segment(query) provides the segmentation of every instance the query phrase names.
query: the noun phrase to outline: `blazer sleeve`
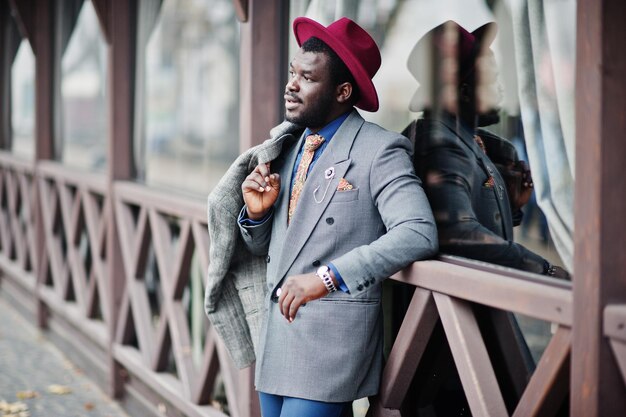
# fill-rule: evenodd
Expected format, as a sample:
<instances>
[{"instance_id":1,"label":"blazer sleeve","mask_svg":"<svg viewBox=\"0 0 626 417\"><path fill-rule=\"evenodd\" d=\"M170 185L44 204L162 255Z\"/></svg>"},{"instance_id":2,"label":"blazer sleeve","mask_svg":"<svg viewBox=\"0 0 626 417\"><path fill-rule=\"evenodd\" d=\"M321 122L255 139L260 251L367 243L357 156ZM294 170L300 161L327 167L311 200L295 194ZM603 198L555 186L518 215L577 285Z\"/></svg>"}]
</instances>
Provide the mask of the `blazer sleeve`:
<instances>
[{"instance_id":1,"label":"blazer sleeve","mask_svg":"<svg viewBox=\"0 0 626 417\"><path fill-rule=\"evenodd\" d=\"M544 259L517 243L507 240L485 227L479 222L472 203L473 193L479 193L483 190L472 190L476 175L482 175L471 153L467 152L461 143L461 139L438 129L434 129L416 139L416 164L424 180L425 189L437 222L440 247L442 252L532 272L543 273Z\"/></svg>"},{"instance_id":2,"label":"blazer sleeve","mask_svg":"<svg viewBox=\"0 0 626 417\"><path fill-rule=\"evenodd\" d=\"M245 205L241 210L238 217L238 223L240 234L245 245L253 255L260 256L266 255L269 249L269 245L271 238L271 232L273 221L273 209L267 218L262 223L251 225L242 224L241 220L246 209Z\"/></svg>"},{"instance_id":3,"label":"blazer sleeve","mask_svg":"<svg viewBox=\"0 0 626 417\"><path fill-rule=\"evenodd\" d=\"M369 179L372 200L376 206L387 231L379 238L370 244L358 247L331 261L341 275L351 294L355 295L367 289L362 284L365 279L371 284L389 277L414 261L431 257L437 253L437 233L432 213L419 179L415 174L410 158L411 150L410 142L403 136L395 136L390 141L385 138L384 143L378 150L371 162Z\"/></svg>"}]
</instances>

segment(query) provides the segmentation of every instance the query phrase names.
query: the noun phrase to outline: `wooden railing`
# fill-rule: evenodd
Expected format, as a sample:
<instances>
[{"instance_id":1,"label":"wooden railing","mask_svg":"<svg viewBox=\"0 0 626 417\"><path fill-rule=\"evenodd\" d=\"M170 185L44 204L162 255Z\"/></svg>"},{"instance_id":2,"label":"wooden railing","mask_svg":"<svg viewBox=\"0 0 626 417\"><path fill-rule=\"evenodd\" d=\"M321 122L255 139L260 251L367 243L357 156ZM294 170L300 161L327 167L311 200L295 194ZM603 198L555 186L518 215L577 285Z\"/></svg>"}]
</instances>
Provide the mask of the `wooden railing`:
<instances>
[{"instance_id":1,"label":"wooden railing","mask_svg":"<svg viewBox=\"0 0 626 417\"><path fill-rule=\"evenodd\" d=\"M571 347L572 305L571 284L547 279L530 274L449 256L442 256L440 261L419 261L392 278L416 287L413 297L384 369L379 398L372 408L372 416L397 416L408 393L408 389L437 320L441 320L472 416L509 416L499 384L471 303L483 305L554 323L558 326L548 346L545 350L512 415L521 416L555 415L568 392L569 360Z\"/></svg>"},{"instance_id":2,"label":"wooden railing","mask_svg":"<svg viewBox=\"0 0 626 417\"><path fill-rule=\"evenodd\" d=\"M39 163L36 167L0 151L0 269L9 282L1 288L22 301L30 301L31 310L43 310L45 326L53 330L62 328L65 339L82 356L85 367L100 373L105 381L111 378L106 352L112 352L112 359L125 368L129 390L142 395L133 385L136 380L153 391L153 396L162 400L152 410L157 414L167 404L189 416L223 416L225 410L232 416L250 416L250 410L242 410L242 404L250 408L248 401L240 401L243 384L248 391L249 375L236 369L203 312L203 298L209 243L203 202L152 190L134 183L120 182L115 184L113 196L107 194L106 177L68 168L58 163L47 161ZM123 255L124 287L117 323L111 323L111 288L108 281L107 227L112 217L107 207L114 207L117 230ZM39 192L43 237L40 260L36 256L34 192ZM107 329L112 325L116 330L113 339Z\"/></svg>"}]
</instances>

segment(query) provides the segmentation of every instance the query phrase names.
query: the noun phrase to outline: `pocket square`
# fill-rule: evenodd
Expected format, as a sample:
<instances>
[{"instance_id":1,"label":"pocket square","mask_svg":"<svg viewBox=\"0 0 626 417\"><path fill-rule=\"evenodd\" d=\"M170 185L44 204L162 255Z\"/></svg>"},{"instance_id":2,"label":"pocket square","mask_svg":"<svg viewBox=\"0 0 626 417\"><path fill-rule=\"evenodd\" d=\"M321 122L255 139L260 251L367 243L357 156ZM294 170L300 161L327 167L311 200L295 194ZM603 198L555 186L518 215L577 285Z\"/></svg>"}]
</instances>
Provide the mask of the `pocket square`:
<instances>
[{"instance_id":1,"label":"pocket square","mask_svg":"<svg viewBox=\"0 0 626 417\"><path fill-rule=\"evenodd\" d=\"M345 178L341 178L339 182L339 184L337 188L337 191L344 191L351 190L354 188L353 185L348 182Z\"/></svg>"},{"instance_id":2,"label":"pocket square","mask_svg":"<svg viewBox=\"0 0 626 417\"><path fill-rule=\"evenodd\" d=\"M493 188L495 185L495 180L491 175L483 185L485 187L489 188Z\"/></svg>"}]
</instances>

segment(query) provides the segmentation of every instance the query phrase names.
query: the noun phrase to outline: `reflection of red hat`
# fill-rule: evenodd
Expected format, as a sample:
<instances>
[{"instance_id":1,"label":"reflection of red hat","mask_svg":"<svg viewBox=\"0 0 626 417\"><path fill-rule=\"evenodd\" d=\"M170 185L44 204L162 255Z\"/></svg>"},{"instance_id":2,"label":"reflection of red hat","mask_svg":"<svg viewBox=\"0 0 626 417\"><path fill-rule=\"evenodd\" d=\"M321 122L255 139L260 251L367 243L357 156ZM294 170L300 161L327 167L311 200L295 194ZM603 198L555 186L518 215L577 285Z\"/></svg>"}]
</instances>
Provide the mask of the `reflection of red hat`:
<instances>
[{"instance_id":1,"label":"reflection of red hat","mask_svg":"<svg viewBox=\"0 0 626 417\"><path fill-rule=\"evenodd\" d=\"M488 48L494 40L497 33L497 24L493 22L486 23L473 31L469 32L455 21L449 20L432 29L419 40L409 55L407 66L412 75L423 85L428 89L433 82L428 72L432 67L432 59L431 48L436 48L440 52L446 48L446 41L443 35L444 31L453 30L458 34L457 55L458 59L459 79L462 80L468 76L473 68L475 58L482 48ZM424 95L428 93L423 88L419 88L412 99L408 109L415 111L421 111L428 101Z\"/></svg>"},{"instance_id":2,"label":"reflection of red hat","mask_svg":"<svg viewBox=\"0 0 626 417\"><path fill-rule=\"evenodd\" d=\"M378 110L379 104L378 97L372 79L381 65L381 58L379 50L375 42L367 32L353 21L345 17L338 20L326 27L306 17L297 17L293 23L293 28L296 39L299 46L311 37L317 37L328 45L339 57L345 64L354 78L360 93L360 97L356 106L364 110L373 112Z\"/></svg>"}]
</instances>

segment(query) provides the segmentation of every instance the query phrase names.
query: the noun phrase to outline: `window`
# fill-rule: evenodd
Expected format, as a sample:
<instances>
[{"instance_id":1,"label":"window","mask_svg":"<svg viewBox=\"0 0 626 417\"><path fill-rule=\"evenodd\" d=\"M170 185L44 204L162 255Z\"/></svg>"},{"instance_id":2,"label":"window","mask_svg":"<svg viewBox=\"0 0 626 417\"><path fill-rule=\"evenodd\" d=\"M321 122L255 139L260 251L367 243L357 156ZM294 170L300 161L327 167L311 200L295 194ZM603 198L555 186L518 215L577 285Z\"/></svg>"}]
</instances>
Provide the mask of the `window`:
<instances>
[{"instance_id":1,"label":"window","mask_svg":"<svg viewBox=\"0 0 626 417\"><path fill-rule=\"evenodd\" d=\"M171 188L205 195L218 181L239 153L239 70L239 29L231 0L165 0L159 7L157 2L143 1L139 3L137 85L135 144L135 162L139 179L152 186Z\"/></svg>"},{"instance_id":2,"label":"window","mask_svg":"<svg viewBox=\"0 0 626 417\"><path fill-rule=\"evenodd\" d=\"M60 156L64 164L92 171L105 171L107 162L108 119L107 84L107 47L100 30L98 19L91 1L87 0L82 4L72 31L71 7L76 5L80 6L80 2L71 2L62 5L63 33L72 32L66 44L62 42L61 80L62 121L61 136L62 151Z\"/></svg>"},{"instance_id":3,"label":"window","mask_svg":"<svg viewBox=\"0 0 626 417\"><path fill-rule=\"evenodd\" d=\"M12 150L15 154L28 159L34 159L35 143L34 137L35 135L35 58L29 42L26 40L22 40L11 69L11 110L12 140L11 142Z\"/></svg>"}]
</instances>

